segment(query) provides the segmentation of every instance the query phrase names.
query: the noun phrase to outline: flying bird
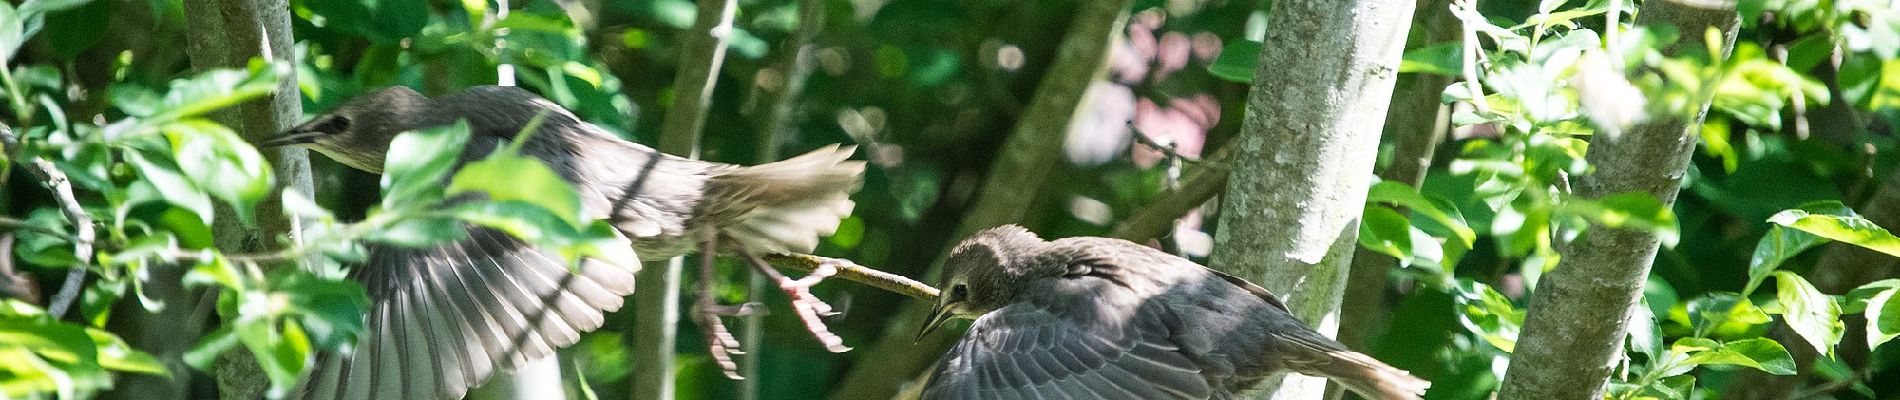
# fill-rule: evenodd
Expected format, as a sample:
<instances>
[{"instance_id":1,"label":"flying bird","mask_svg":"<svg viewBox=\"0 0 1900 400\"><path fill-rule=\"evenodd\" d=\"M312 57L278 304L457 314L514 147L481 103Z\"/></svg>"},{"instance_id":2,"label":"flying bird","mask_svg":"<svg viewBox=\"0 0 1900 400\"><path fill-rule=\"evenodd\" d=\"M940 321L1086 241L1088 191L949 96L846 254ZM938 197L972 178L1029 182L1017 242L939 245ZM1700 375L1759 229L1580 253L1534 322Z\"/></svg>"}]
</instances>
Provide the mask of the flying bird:
<instances>
[{"instance_id":1,"label":"flying bird","mask_svg":"<svg viewBox=\"0 0 1900 400\"><path fill-rule=\"evenodd\" d=\"M970 328L941 360L923 390L923 399L1228 399L1256 388L1270 375L1287 371L1326 377L1361 395L1378 400L1418 399L1430 383L1352 350L1306 327L1264 288L1161 251L1120 239L1081 237L1044 241L1022 227L1004 226L981 231L959 244L945 263L941 297L919 336L927 334L953 318L975 318Z\"/></svg>"},{"instance_id":2,"label":"flying bird","mask_svg":"<svg viewBox=\"0 0 1900 400\"><path fill-rule=\"evenodd\" d=\"M552 251L540 249L497 230L466 224L467 239L420 248L372 243L367 261L352 268L349 277L364 284L372 300L365 332L350 354L323 354L301 394L311 399L457 399L498 371L508 371L576 342L580 334L601 327L604 312L616 311L633 288L638 260L661 260L692 251L697 240L713 233L754 253L809 252L851 212L854 203L847 197L860 186L864 162L848 160L855 147L833 145L780 162L747 167L671 156L618 137L525 90L512 87L482 86L433 100L405 87L390 87L365 94L260 143L266 146L298 146L312 149L349 167L380 174L392 140L400 133L467 121L471 136L462 150L456 167L485 157L506 146L538 115L543 120L518 151L544 162L578 191L584 217L609 220L632 254L585 260L574 274Z\"/></svg>"}]
</instances>

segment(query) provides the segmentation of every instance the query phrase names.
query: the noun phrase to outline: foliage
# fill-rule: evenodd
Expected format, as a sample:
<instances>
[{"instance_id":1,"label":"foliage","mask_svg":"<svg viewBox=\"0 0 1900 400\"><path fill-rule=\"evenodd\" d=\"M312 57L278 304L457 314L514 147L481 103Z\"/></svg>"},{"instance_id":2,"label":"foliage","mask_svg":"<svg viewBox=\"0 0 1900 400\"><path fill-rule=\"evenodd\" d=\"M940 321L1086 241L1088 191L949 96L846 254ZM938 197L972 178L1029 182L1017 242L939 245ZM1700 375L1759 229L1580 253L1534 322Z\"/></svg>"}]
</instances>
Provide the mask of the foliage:
<instances>
[{"instance_id":1,"label":"foliage","mask_svg":"<svg viewBox=\"0 0 1900 400\"><path fill-rule=\"evenodd\" d=\"M1892 341L1900 335L1900 279L1900 272L1828 264L1843 246L1861 246L1884 258L1900 252L1890 219L1895 121L1900 113L1900 14L1883 1L1741 1L1743 28L1735 49L1669 48L1706 33L1632 25L1642 4L1623 0L1538 1L1437 3L1469 37L1433 44L1417 33L1399 68L1404 84L1431 75L1455 82L1436 97L1449 108L1449 132L1422 184L1383 180L1371 186L1358 234L1363 248L1397 259L1389 324L1370 353L1435 381L1432 398L1488 398L1503 374L1541 274L1563 263L1558 249L1602 226L1647 229L1666 238L1610 387L1618 399L1734 397L1771 386L1754 373L1793 379L1808 393L1845 398L1883 398L1899 392ZM315 191L272 197L270 158L207 114L270 93L275 78L294 75L308 111L319 112L374 88L404 84L434 95L513 80L622 137L649 143L672 96L679 53L695 14L693 2L295 1L292 7L299 63L192 73L184 58L184 19L179 2L32 1L0 5L0 85L5 85L4 119L22 141L0 153L0 218L36 228L7 229L24 273L52 293L71 267L89 272L76 312L53 317L25 298L0 300L0 392L10 398L83 398L106 392L134 373L190 384L198 372L163 368L176 359L204 369L218 355L236 351L257 358L279 394L297 381L314 354L351 345L369 301L363 288L342 278L370 245L421 245L460 238L467 223L495 228L573 256L604 256L613 230L578 213L578 197L545 166L507 150L456 167L467 129L457 126L402 134L380 179L317 158ZM915 276L955 240L946 229L965 214L984 171L1057 50L1073 1L828 3L805 90L788 105L791 130L767 144L776 95L791 80L786 40L799 22L795 0L742 1L709 119L704 157L751 164L763 148L805 149L856 141L872 166L854 214L817 251ZM1061 164L1039 196L1025 223L1045 237L1107 234L1119 223L1167 198L1196 170L1221 168L1217 153L1241 121L1268 14L1258 2L1138 1L1103 79L1076 115ZM821 285L815 292L847 310L832 327L859 351L832 356L796 335L770 335L758 350L760 398L818 398L857 381L906 381L917 372L852 370L891 327L900 297L850 285ZM1589 163L1590 144L1652 119L1701 113L1710 103L1683 191L1670 202L1639 192L1584 199L1570 185L1600 168ZM149 288L161 284L217 293L196 346L183 354L144 353L124 315L195 305L158 301ZM617 314L573 349L575 395L625 398L629 316ZM276 205L304 222L300 242L284 238L261 253L226 253L213 246L214 226L253 223L257 204ZM75 227L26 168L35 160L48 160L70 178L99 235L91 254L75 254ZM697 334L678 342L681 398L735 398L741 385L720 377ZM1206 255L1216 209L1196 207L1151 244L1188 257ZM721 269L715 295L730 303L745 300L737 269ZM764 316L766 332L801 332L795 316ZM154 282L152 275L183 271L182 282ZM220 208L235 210L238 221L215 221Z\"/></svg>"}]
</instances>

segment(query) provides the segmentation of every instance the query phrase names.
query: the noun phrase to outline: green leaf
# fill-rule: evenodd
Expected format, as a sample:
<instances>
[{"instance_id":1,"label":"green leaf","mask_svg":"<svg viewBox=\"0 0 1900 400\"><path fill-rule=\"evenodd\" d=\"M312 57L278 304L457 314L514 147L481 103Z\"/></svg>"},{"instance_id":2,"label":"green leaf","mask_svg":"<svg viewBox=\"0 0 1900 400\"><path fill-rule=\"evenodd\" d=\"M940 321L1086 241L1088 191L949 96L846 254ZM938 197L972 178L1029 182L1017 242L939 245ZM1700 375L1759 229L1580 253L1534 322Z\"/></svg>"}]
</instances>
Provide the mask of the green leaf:
<instances>
[{"instance_id":1,"label":"green leaf","mask_svg":"<svg viewBox=\"0 0 1900 400\"><path fill-rule=\"evenodd\" d=\"M170 376L169 370L153 356L147 353L134 349L117 336L104 330L87 328L85 333L93 340L95 347L98 351L100 366L109 370L138 373L162 376Z\"/></svg>"},{"instance_id":2,"label":"green leaf","mask_svg":"<svg viewBox=\"0 0 1900 400\"><path fill-rule=\"evenodd\" d=\"M1831 355L1835 345L1840 341L1844 328L1840 320L1841 309L1830 296L1825 295L1800 276L1788 271L1777 271L1773 273L1777 280L1777 298L1783 309L1782 313L1788 325L1813 346L1818 353Z\"/></svg>"},{"instance_id":3,"label":"green leaf","mask_svg":"<svg viewBox=\"0 0 1900 400\"><path fill-rule=\"evenodd\" d=\"M431 204L441 196L443 180L455 166L469 138L469 128L465 120L451 125L400 134L392 142L388 151L381 186L384 196L382 204L386 210L400 210L422 204Z\"/></svg>"},{"instance_id":4,"label":"green leaf","mask_svg":"<svg viewBox=\"0 0 1900 400\"><path fill-rule=\"evenodd\" d=\"M449 184L448 193L455 194L474 192L486 194L489 199L500 201L520 201L545 209L571 226L579 227L582 219L579 196L563 178L539 160L514 154L501 153L467 165L456 173Z\"/></svg>"},{"instance_id":5,"label":"green leaf","mask_svg":"<svg viewBox=\"0 0 1900 400\"><path fill-rule=\"evenodd\" d=\"M1712 340L1697 338L1686 338L1678 342L1676 349L1691 356L1681 363L1689 365L1734 365L1753 368L1777 375L1795 375L1795 363L1791 355L1781 344L1766 338L1752 338L1723 343L1717 343Z\"/></svg>"},{"instance_id":6,"label":"green leaf","mask_svg":"<svg viewBox=\"0 0 1900 400\"><path fill-rule=\"evenodd\" d=\"M290 310L302 316L301 325L307 332L312 343L324 349L341 349L343 345L353 342L359 333L364 329L363 316L371 304L363 286L351 281L325 279L305 273L288 273L276 290L287 298Z\"/></svg>"},{"instance_id":7,"label":"green leaf","mask_svg":"<svg viewBox=\"0 0 1900 400\"><path fill-rule=\"evenodd\" d=\"M1210 73L1219 78L1238 83L1251 84L1261 56L1262 46L1261 42L1242 40L1235 40L1228 43L1208 68Z\"/></svg>"},{"instance_id":8,"label":"green leaf","mask_svg":"<svg viewBox=\"0 0 1900 400\"><path fill-rule=\"evenodd\" d=\"M1865 312L1867 345L1869 349L1874 349L1900 335L1900 287L1893 287L1879 292L1867 300Z\"/></svg>"},{"instance_id":9,"label":"green leaf","mask_svg":"<svg viewBox=\"0 0 1900 400\"><path fill-rule=\"evenodd\" d=\"M172 163L164 161L166 157L161 157L155 160L149 158L141 151L129 150L122 153L127 161L137 170L140 176L158 195L157 199L185 209L197 215L204 224L212 223L214 212L210 197L193 183ZM132 187L133 192L139 190Z\"/></svg>"},{"instance_id":10,"label":"green leaf","mask_svg":"<svg viewBox=\"0 0 1900 400\"><path fill-rule=\"evenodd\" d=\"M1864 218L1854 215L1836 215L1818 214L1806 209L1791 209L1776 214L1770 218L1769 222L1823 237L1852 244L1895 256L1900 256L1900 237L1896 237L1887 230Z\"/></svg>"},{"instance_id":11,"label":"green leaf","mask_svg":"<svg viewBox=\"0 0 1900 400\"><path fill-rule=\"evenodd\" d=\"M1567 199L1560 208L1563 214L1579 216L1606 227L1619 228L1647 229L1657 233L1665 246L1674 246L1679 237L1679 230L1676 218L1669 206L1648 193L1640 192L1624 192L1593 200L1574 198Z\"/></svg>"},{"instance_id":12,"label":"green leaf","mask_svg":"<svg viewBox=\"0 0 1900 400\"><path fill-rule=\"evenodd\" d=\"M1399 70L1402 73L1424 73L1448 76L1460 76L1463 71L1463 46L1461 41L1451 41L1408 50L1404 53Z\"/></svg>"},{"instance_id":13,"label":"green leaf","mask_svg":"<svg viewBox=\"0 0 1900 400\"><path fill-rule=\"evenodd\" d=\"M279 63L269 68L261 68L257 71L223 69L208 71L188 79L171 81L171 87L156 107L127 107L122 104L115 104L126 110L163 110L159 115L136 115L148 118L147 123L159 123L188 118L227 107L275 92L276 80L280 70L288 72L288 64ZM115 102L122 99L114 97Z\"/></svg>"},{"instance_id":14,"label":"green leaf","mask_svg":"<svg viewBox=\"0 0 1900 400\"><path fill-rule=\"evenodd\" d=\"M1410 237L1411 225L1405 216L1386 206L1368 206L1364 210L1359 232L1359 244L1367 249L1402 260L1408 260L1412 250Z\"/></svg>"},{"instance_id":15,"label":"green leaf","mask_svg":"<svg viewBox=\"0 0 1900 400\"><path fill-rule=\"evenodd\" d=\"M1688 302L1686 309L1690 324L1697 336L1707 336L1712 332L1737 330L1770 322L1771 318L1760 308L1747 299L1735 293L1723 292L1711 292Z\"/></svg>"},{"instance_id":16,"label":"green leaf","mask_svg":"<svg viewBox=\"0 0 1900 400\"><path fill-rule=\"evenodd\" d=\"M1752 293L1767 276L1786 260L1810 248L1826 242L1823 238L1804 232L1779 226L1771 226L1765 235L1757 244L1751 256L1749 268L1749 280L1743 291L1744 294Z\"/></svg>"},{"instance_id":17,"label":"green leaf","mask_svg":"<svg viewBox=\"0 0 1900 400\"><path fill-rule=\"evenodd\" d=\"M252 219L253 205L269 193L272 183L272 175L269 165L258 151L229 128L209 121L193 119L169 123L161 128L171 143L175 159L183 172L200 190L231 205L239 218L248 224Z\"/></svg>"},{"instance_id":18,"label":"green leaf","mask_svg":"<svg viewBox=\"0 0 1900 400\"><path fill-rule=\"evenodd\" d=\"M1468 249L1476 239L1475 233L1462 218L1454 216L1456 209L1450 207L1448 202L1437 202L1422 196L1416 188L1396 181L1381 181L1374 184L1368 191L1367 202L1385 202L1404 207L1412 212L1420 214L1430 220L1448 229L1455 235L1454 239Z\"/></svg>"},{"instance_id":19,"label":"green leaf","mask_svg":"<svg viewBox=\"0 0 1900 400\"><path fill-rule=\"evenodd\" d=\"M364 240L389 243L407 247L424 247L439 243L465 239L467 235L461 222L451 218L427 217L404 219L378 230L372 232L365 236Z\"/></svg>"}]
</instances>

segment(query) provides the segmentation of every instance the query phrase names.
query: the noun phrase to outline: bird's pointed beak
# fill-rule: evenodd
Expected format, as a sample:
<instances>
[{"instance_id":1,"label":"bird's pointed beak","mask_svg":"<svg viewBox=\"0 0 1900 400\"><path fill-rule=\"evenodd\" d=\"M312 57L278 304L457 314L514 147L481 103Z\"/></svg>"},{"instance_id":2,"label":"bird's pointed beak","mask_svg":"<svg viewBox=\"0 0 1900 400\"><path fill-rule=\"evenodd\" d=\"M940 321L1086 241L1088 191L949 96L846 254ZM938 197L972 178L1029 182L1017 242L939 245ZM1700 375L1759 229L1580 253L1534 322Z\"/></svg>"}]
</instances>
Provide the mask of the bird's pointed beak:
<instances>
[{"instance_id":1,"label":"bird's pointed beak","mask_svg":"<svg viewBox=\"0 0 1900 400\"><path fill-rule=\"evenodd\" d=\"M926 336L944 324L955 315L948 311L948 304L938 304L931 312L914 340L919 342Z\"/></svg>"},{"instance_id":2,"label":"bird's pointed beak","mask_svg":"<svg viewBox=\"0 0 1900 400\"><path fill-rule=\"evenodd\" d=\"M257 146L267 148L312 143L322 136L322 132L310 129L306 126L297 126L271 136L267 137L256 143Z\"/></svg>"}]
</instances>

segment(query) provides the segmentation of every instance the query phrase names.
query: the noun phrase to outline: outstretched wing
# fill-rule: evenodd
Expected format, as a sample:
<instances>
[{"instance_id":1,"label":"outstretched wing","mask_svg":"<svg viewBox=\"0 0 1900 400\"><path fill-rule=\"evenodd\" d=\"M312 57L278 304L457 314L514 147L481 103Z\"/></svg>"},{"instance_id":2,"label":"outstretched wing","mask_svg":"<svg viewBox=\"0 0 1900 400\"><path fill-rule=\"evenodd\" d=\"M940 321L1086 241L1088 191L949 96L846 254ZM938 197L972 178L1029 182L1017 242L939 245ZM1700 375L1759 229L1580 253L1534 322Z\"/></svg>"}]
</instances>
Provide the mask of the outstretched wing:
<instances>
[{"instance_id":1,"label":"outstretched wing","mask_svg":"<svg viewBox=\"0 0 1900 400\"><path fill-rule=\"evenodd\" d=\"M352 277L365 285L373 302L366 319L366 331L351 354L324 354L303 393L307 399L457 399L492 376L497 368L506 371L551 354L555 349L576 343L582 333L601 327L605 312L620 308L624 296L633 292L635 265L618 265L587 259L575 274L555 255L532 247L500 231L470 225L467 239L430 248L372 247L368 261L352 272ZM630 255L617 260L638 260Z\"/></svg>"},{"instance_id":2,"label":"outstretched wing","mask_svg":"<svg viewBox=\"0 0 1900 400\"><path fill-rule=\"evenodd\" d=\"M924 390L923 399L1205 399L1214 395L1198 366L1169 338L1174 324L1169 323L1166 309L1159 305L1146 306L1120 321L1089 316L1065 315L1084 311L1074 307L1047 307L1031 302L1018 302L981 317L940 362Z\"/></svg>"}]
</instances>

